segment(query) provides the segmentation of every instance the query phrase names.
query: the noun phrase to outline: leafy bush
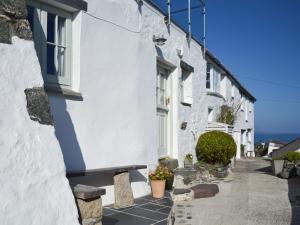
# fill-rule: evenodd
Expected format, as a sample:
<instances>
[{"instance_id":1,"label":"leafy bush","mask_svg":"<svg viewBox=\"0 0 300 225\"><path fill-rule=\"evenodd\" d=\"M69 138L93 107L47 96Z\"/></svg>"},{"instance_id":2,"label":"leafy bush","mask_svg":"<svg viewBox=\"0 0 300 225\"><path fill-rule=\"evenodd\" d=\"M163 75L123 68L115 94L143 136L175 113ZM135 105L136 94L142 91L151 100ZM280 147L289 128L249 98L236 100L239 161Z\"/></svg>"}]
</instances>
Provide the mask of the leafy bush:
<instances>
[{"instance_id":1,"label":"leafy bush","mask_svg":"<svg viewBox=\"0 0 300 225\"><path fill-rule=\"evenodd\" d=\"M228 134L223 132L217 131L212 131L203 134L199 137L196 148L196 153L198 160L201 160L207 163L214 164L221 164L226 165L230 163L230 159L235 156L236 152L236 145L232 137Z\"/></svg>"},{"instance_id":2,"label":"leafy bush","mask_svg":"<svg viewBox=\"0 0 300 225\"><path fill-rule=\"evenodd\" d=\"M296 160L300 160L300 153L298 152L290 152L286 154L278 157L273 157L272 160L287 160L291 162Z\"/></svg>"}]
</instances>

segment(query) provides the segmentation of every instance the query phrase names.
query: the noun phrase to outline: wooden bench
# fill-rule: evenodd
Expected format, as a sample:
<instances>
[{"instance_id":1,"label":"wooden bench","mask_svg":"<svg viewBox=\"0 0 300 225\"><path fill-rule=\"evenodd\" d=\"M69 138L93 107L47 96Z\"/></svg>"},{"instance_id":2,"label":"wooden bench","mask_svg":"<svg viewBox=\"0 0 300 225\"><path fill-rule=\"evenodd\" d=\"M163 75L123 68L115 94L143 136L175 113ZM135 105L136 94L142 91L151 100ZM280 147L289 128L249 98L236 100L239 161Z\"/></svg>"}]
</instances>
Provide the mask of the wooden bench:
<instances>
[{"instance_id":1,"label":"wooden bench","mask_svg":"<svg viewBox=\"0 0 300 225\"><path fill-rule=\"evenodd\" d=\"M132 189L130 183L129 171L134 170L145 169L148 167L145 165L130 165L126 166L114 167L107 168L84 170L73 171L67 172L67 176L68 178L77 177L97 175L106 174L104 173L113 174L114 192L115 200L114 204L114 208L118 209L122 208L126 208L134 205L134 199Z\"/></svg>"}]
</instances>

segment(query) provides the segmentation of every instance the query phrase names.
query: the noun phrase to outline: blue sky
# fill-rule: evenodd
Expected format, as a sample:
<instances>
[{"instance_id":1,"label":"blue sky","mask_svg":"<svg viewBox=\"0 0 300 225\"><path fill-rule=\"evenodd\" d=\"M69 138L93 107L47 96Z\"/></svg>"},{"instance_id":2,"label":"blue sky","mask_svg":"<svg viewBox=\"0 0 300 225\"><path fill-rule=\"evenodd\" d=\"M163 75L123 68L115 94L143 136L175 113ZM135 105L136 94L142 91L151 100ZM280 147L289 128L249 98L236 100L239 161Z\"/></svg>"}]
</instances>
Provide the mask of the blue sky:
<instances>
[{"instance_id":1,"label":"blue sky","mask_svg":"<svg viewBox=\"0 0 300 225\"><path fill-rule=\"evenodd\" d=\"M257 132L274 133L300 133L300 0L206 0L207 22L207 31L206 36L208 49L218 57L224 65L232 71L240 81L258 100L255 105L255 128ZM201 39L203 26L201 13L198 9L193 11L192 16L192 27L193 35ZM172 0L172 10L175 10L187 7L187 0ZM173 18L185 27L187 23L187 13L173 15ZM163 7L165 6L165 0L154 0ZM263 80L278 83L284 85L275 85L268 82L256 81L257 80ZM198 0L191 0L193 6L198 5Z\"/></svg>"}]
</instances>

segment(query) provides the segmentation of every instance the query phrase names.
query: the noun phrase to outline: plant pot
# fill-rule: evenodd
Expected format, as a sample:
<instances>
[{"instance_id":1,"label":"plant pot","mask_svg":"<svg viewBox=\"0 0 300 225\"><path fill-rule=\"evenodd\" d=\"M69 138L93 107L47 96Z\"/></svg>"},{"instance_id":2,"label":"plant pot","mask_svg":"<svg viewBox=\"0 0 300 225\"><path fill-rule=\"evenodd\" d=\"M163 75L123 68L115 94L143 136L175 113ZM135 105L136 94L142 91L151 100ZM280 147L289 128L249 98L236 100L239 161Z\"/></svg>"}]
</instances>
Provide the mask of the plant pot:
<instances>
[{"instance_id":1,"label":"plant pot","mask_svg":"<svg viewBox=\"0 0 300 225\"><path fill-rule=\"evenodd\" d=\"M170 176L166 181L165 191L166 190L172 190L173 189L174 175Z\"/></svg>"},{"instance_id":2,"label":"plant pot","mask_svg":"<svg viewBox=\"0 0 300 225\"><path fill-rule=\"evenodd\" d=\"M223 166L225 167L217 167L216 170L216 176L219 178L225 178L228 174L228 166Z\"/></svg>"},{"instance_id":3,"label":"plant pot","mask_svg":"<svg viewBox=\"0 0 300 225\"><path fill-rule=\"evenodd\" d=\"M164 180L151 180L151 186L152 194L153 198L163 198L164 196L166 181Z\"/></svg>"},{"instance_id":4,"label":"plant pot","mask_svg":"<svg viewBox=\"0 0 300 225\"><path fill-rule=\"evenodd\" d=\"M283 168L284 160L272 160L271 164L272 166L272 171L273 175L277 176L281 174L279 173L281 173Z\"/></svg>"},{"instance_id":5,"label":"plant pot","mask_svg":"<svg viewBox=\"0 0 300 225\"><path fill-rule=\"evenodd\" d=\"M184 159L184 168L193 168L193 161L192 161L188 159Z\"/></svg>"}]
</instances>

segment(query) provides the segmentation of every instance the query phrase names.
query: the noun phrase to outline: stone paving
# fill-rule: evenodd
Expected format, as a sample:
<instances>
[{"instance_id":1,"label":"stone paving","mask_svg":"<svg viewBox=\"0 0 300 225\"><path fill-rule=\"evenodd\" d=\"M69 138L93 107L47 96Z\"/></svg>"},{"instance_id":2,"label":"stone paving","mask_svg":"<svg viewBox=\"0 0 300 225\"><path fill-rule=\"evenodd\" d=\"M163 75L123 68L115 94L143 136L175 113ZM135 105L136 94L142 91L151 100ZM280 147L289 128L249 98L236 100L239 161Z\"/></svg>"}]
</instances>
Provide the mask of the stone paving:
<instances>
[{"instance_id":1,"label":"stone paving","mask_svg":"<svg viewBox=\"0 0 300 225\"><path fill-rule=\"evenodd\" d=\"M112 205L104 206L103 211L103 217L102 224L105 225L167 225L167 219L173 205L173 201L168 192L166 192L165 197L161 199L157 199L151 198L153 197L149 195L139 198L135 199L135 206L123 209L114 209Z\"/></svg>"},{"instance_id":2,"label":"stone paving","mask_svg":"<svg viewBox=\"0 0 300 225\"><path fill-rule=\"evenodd\" d=\"M259 158L254 159L245 159L237 162L236 167L233 171L233 179L219 182L220 192L214 197L195 200L185 204L191 205L192 222L174 223L176 224L206 225L300 225L300 177L296 177L288 180L282 179L271 175L271 171L270 162Z\"/></svg>"}]
</instances>

